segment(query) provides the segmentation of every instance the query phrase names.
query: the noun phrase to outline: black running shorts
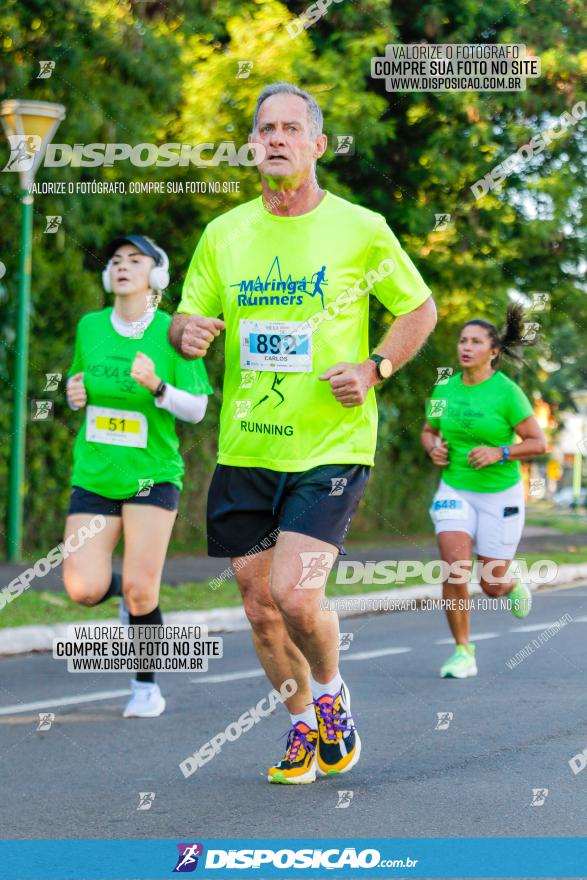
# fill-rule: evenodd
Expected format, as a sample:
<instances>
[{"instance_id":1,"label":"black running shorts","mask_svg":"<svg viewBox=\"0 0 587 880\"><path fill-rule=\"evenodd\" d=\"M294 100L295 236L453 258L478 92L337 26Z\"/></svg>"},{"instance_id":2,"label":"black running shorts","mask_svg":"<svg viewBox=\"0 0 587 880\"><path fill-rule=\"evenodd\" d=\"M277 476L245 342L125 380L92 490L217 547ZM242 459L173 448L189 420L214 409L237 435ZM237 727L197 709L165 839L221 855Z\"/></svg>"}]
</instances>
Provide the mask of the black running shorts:
<instances>
[{"instance_id":1,"label":"black running shorts","mask_svg":"<svg viewBox=\"0 0 587 880\"><path fill-rule=\"evenodd\" d=\"M370 467L363 465L321 465L303 472L281 472L259 467L244 467L217 465L209 489L207 518L208 554L214 557L234 557L244 555L255 548L263 541L262 548L266 549L276 543L278 531L290 531L308 535L336 546L344 554L343 542L370 475Z\"/></svg>"},{"instance_id":2,"label":"black running shorts","mask_svg":"<svg viewBox=\"0 0 587 880\"><path fill-rule=\"evenodd\" d=\"M70 499L69 514L83 513L94 514L101 514L105 516L121 516L122 506L128 504L151 505L171 511L177 511L179 502L180 491L174 484L167 482L155 484L147 489L143 489L143 494L139 494L123 499L112 499L74 485Z\"/></svg>"}]
</instances>

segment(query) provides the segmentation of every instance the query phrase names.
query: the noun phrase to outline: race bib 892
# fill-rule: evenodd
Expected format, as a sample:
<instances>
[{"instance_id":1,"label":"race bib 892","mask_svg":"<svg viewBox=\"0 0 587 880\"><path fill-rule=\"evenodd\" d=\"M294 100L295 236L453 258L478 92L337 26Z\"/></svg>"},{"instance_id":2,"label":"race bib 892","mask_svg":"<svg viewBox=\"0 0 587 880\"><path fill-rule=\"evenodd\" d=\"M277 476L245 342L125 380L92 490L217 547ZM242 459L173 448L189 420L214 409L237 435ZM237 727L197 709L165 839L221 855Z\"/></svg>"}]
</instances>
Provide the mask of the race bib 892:
<instances>
[{"instance_id":1,"label":"race bib 892","mask_svg":"<svg viewBox=\"0 0 587 880\"><path fill-rule=\"evenodd\" d=\"M249 320L240 320L240 364L242 369L281 372L310 372L312 368L312 346L311 331L304 322L269 322Z\"/></svg>"}]
</instances>

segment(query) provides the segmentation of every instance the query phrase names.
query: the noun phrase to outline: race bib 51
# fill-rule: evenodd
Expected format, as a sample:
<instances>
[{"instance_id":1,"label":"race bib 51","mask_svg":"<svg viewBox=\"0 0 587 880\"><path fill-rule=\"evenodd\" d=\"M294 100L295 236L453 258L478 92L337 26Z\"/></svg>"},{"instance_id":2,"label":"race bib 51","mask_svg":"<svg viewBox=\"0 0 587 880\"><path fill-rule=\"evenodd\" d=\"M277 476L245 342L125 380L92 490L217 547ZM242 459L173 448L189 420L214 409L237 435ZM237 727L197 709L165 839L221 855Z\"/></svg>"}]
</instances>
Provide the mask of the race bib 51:
<instances>
[{"instance_id":1,"label":"race bib 51","mask_svg":"<svg viewBox=\"0 0 587 880\"><path fill-rule=\"evenodd\" d=\"M95 406L87 406L86 441L116 445L143 448L147 448L148 428L148 423L146 418L142 413L124 410L107 408Z\"/></svg>"}]
</instances>

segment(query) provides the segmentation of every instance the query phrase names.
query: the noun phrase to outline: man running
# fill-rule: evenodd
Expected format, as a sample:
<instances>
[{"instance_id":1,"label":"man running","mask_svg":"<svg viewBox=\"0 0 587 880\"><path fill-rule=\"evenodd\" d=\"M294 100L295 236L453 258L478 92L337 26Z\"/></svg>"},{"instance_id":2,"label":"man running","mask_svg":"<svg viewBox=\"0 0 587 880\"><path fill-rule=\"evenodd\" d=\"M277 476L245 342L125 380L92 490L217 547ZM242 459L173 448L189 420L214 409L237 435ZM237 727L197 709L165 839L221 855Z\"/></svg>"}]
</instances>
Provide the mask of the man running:
<instances>
[{"instance_id":1,"label":"man running","mask_svg":"<svg viewBox=\"0 0 587 880\"><path fill-rule=\"evenodd\" d=\"M436 310L428 288L382 217L319 188L314 165L327 149L320 108L309 94L286 82L265 87L258 98L249 142L262 144L266 154L259 166L263 195L212 220L201 236L186 277L182 299L170 330L170 341L186 359L205 357L212 340L225 330L225 370L218 460L208 497L208 547L210 556L230 556L252 629L255 648L270 681L278 689L286 679L295 679L298 689L286 703L292 722L284 758L268 770L269 782L310 783L319 775L348 772L359 760L361 743L351 716L349 692L338 671L339 630L337 614L323 607L325 585L368 480L376 443L377 409L373 387L410 360L424 343L436 323ZM397 318L372 356L368 354L369 291Z\"/></svg>"}]
</instances>

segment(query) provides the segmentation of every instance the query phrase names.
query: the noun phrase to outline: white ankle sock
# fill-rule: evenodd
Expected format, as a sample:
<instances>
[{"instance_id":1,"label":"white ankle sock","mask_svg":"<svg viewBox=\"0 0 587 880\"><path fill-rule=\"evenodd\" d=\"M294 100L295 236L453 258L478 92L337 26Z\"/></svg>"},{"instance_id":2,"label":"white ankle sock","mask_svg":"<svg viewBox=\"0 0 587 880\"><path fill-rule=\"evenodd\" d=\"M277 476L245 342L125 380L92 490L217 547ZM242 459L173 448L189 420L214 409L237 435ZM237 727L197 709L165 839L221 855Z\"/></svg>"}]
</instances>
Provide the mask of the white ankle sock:
<instances>
[{"instance_id":1,"label":"white ankle sock","mask_svg":"<svg viewBox=\"0 0 587 880\"><path fill-rule=\"evenodd\" d=\"M314 699L317 699L321 696L326 693L333 696L339 692L342 686L342 679L338 670L336 676L331 681L324 683L317 682L313 677L310 677L311 692Z\"/></svg>"},{"instance_id":2,"label":"white ankle sock","mask_svg":"<svg viewBox=\"0 0 587 880\"><path fill-rule=\"evenodd\" d=\"M315 712L313 707L311 707L299 714L294 714L290 713L292 728L298 722L304 722L311 730L317 730L317 721Z\"/></svg>"}]
</instances>

